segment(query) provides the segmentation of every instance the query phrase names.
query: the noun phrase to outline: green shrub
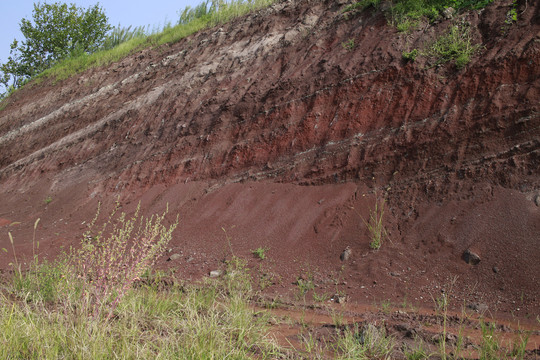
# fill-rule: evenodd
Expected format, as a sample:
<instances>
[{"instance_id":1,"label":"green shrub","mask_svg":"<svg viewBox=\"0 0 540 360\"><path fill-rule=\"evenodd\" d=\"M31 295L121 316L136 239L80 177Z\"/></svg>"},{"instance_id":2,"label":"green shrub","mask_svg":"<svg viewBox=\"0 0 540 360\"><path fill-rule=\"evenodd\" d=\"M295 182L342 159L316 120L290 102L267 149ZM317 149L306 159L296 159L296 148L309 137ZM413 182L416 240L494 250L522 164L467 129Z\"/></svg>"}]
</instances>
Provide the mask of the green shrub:
<instances>
[{"instance_id":1,"label":"green shrub","mask_svg":"<svg viewBox=\"0 0 540 360\"><path fill-rule=\"evenodd\" d=\"M455 64L458 69L462 68L470 62L471 58L480 47L479 45L473 45L469 27L464 25L451 25L446 32L429 45L425 52L427 56L435 59L435 64L440 64L452 61L455 61Z\"/></svg>"},{"instance_id":2,"label":"green shrub","mask_svg":"<svg viewBox=\"0 0 540 360\"><path fill-rule=\"evenodd\" d=\"M451 7L458 11L469 9L482 9L494 0L396 0L387 12L387 16L390 23L394 25L400 31L407 32L417 27L420 22L420 20L424 18L431 22L439 18L442 11L447 8Z\"/></svg>"},{"instance_id":3,"label":"green shrub","mask_svg":"<svg viewBox=\"0 0 540 360\"><path fill-rule=\"evenodd\" d=\"M402 54L402 58L406 61L410 61L414 62L416 59L419 53L417 49L414 49L409 52L405 52L405 50Z\"/></svg>"},{"instance_id":4,"label":"green shrub","mask_svg":"<svg viewBox=\"0 0 540 360\"><path fill-rule=\"evenodd\" d=\"M251 251L258 259L264 260L266 257L266 251L267 251L270 249L266 247L260 247L256 249Z\"/></svg>"},{"instance_id":5,"label":"green shrub","mask_svg":"<svg viewBox=\"0 0 540 360\"><path fill-rule=\"evenodd\" d=\"M361 0L357 2L349 5L344 8L343 11L345 13L357 10L362 10L367 8L371 6L372 7L378 7L381 1L382 0Z\"/></svg>"}]
</instances>

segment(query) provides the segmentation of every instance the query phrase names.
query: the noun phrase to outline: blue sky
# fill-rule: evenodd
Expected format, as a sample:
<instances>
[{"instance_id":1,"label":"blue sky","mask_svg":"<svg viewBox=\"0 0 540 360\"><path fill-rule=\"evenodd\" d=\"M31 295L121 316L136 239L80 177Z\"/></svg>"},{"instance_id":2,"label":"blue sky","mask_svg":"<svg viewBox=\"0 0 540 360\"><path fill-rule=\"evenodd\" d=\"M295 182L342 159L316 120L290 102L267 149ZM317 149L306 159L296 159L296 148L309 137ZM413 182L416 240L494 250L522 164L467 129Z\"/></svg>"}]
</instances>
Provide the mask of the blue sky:
<instances>
[{"instance_id":1,"label":"blue sky","mask_svg":"<svg viewBox=\"0 0 540 360\"><path fill-rule=\"evenodd\" d=\"M145 26L150 25L150 29L155 28L161 28L166 21L170 21L174 24L178 19L178 12L183 10L188 5L193 7L201 3L203 0L133 0L129 1L107 0L69 0L65 1L55 0L44 1L50 3L58 2L73 3L80 7L87 8L94 5L99 2L100 6L103 8L109 19L109 23L114 26L118 25L119 23L123 26ZM10 53L10 46L14 39L21 40L25 40L18 28L21 18L32 19L33 3L39 1L21 0L0 0L0 63L5 63Z\"/></svg>"}]
</instances>

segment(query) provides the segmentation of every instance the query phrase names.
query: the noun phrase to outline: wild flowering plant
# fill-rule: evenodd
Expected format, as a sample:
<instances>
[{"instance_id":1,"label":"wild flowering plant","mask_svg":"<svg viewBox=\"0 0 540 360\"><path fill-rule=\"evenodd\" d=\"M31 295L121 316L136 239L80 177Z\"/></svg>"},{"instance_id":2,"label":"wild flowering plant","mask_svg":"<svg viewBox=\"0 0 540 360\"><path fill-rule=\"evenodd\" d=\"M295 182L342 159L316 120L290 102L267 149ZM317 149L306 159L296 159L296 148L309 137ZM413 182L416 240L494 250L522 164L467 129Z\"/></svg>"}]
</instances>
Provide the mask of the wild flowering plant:
<instances>
[{"instance_id":1,"label":"wild flowering plant","mask_svg":"<svg viewBox=\"0 0 540 360\"><path fill-rule=\"evenodd\" d=\"M140 217L140 203L133 216L129 218L124 212L116 217L119 207L118 202L115 208L101 229L96 235L92 237L92 231L99 214L99 210L91 224L89 231L84 234L81 248L72 252L70 259L71 274L76 274L77 279L73 283L79 289L78 293L82 296L84 307L95 319L104 313L108 320L122 299L137 280L154 265L157 259L167 246L178 223L178 217L175 223L167 227L163 223L169 208L161 215L154 215L149 218Z\"/></svg>"}]
</instances>

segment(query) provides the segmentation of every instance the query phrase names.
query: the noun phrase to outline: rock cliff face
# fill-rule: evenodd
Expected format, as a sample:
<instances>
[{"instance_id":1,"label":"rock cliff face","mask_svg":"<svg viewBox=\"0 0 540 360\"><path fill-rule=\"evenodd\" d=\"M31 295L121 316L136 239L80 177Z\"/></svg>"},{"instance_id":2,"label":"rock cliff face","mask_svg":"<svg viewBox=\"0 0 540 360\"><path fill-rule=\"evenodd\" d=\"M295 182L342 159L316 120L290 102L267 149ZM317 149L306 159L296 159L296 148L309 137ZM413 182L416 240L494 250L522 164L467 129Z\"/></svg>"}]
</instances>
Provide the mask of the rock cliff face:
<instances>
[{"instance_id":1,"label":"rock cliff face","mask_svg":"<svg viewBox=\"0 0 540 360\"><path fill-rule=\"evenodd\" d=\"M352 298L403 296L429 300L427 293L457 274L461 280L458 295L484 299L493 310L511 311L515 298L524 294L525 311L538 313L540 259L540 209L534 202L540 193L540 5L534 1L518 1L518 22L505 23L512 1L497 1L481 11L473 11L405 34L388 25L383 13L370 9L357 13L343 13L346 3L338 1L285 1L227 24L204 31L170 45L143 50L109 66L94 69L57 83L50 80L30 85L13 95L0 113L0 187L3 199L0 205L0 224L21 223L17 226L3 226L0 246L6 247L5 231L19 232L23 252L35 218L42 217L42 251L53 255L60 245L71 244L94 212L98 199L109 207L118 196L129 210L140 200L149 212L162 209L167 201L182 217L179 231L170 248L184 255L174 266L191 275L205 273L218 264L227 248L222 227L226 227L238 253L245 254L259 246L269 246L277 271L294 278L307 263L317 267L321 279L345 272ZM423 48L453 23L470 24L472 40L483 46L469 64L460 70L452 64L436 65L424 56L411 63L403 61L402 52ZM386 220L390 239L378 253L369 253L369 235L363 223L376 198L387 200ZM460 258L467 248L479 254L481 261L472 267ZM338 258L347 245L354 251L344 271Z\"/></svg>"}]
</instances>

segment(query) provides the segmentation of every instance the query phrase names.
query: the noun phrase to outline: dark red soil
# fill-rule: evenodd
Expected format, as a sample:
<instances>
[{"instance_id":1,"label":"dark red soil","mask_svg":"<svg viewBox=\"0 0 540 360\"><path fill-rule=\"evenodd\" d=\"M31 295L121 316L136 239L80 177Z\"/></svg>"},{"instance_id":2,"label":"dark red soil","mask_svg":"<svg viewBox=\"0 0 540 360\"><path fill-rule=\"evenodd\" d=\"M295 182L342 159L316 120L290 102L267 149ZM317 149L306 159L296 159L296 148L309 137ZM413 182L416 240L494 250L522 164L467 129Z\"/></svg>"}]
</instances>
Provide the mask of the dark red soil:
<instances>
[{"instance_id":1,"label":"dark red soil","mask_svg":"<svg viewBox=\"0 0 540 360\"><path fill-rule=\"evenodd\" d=\"M442 289L450 293L454 311L468 305L498 319L515 319L539 328L540 304L540 9L538 2L518 0L518 23L504 23L513 1L505 0L436 24L426 24L410 34L398 33L377 10L344 14L345 1L288 1L186 38L175 44L143 50L109 66L90 70L67 80L29 85L9 98L0 115L0 247L9 251L0 258L0 268L7 268L13 256L7 233L12 232L18 257L31 253L34 222L41 218L36 233L41 257L53 256L78 241L101 201L106 214L118 197L125 211L132 211L140 200L146 214L162 212L168 202L171 215L180 214L180 224L159 267L175 269L180 277L197 279L220 267L231 252L249 259L255 279L264 275L274 280L262 294L294 303L298 278L313 279L318 294L346 293L349 304L407 303L431 309ZM423 56L413 63L404 62L401 52L424 47L454 21L469 22L474 42L483 45L470 64L459 70L452 63L436 66ZM386 201L384 220L389 236L378 252L369 249L369 234L362 218L367 219L377 199ZM467 248L480 256L478 265L467 264L462 257ZM265 260L256 259L251 250L267 248ZM343 263L339 256L348 245L353 253ZM352 39L355 47L342 46ZM182 256L167 262L174 253Z\"/></svg>"}]
</instances>

